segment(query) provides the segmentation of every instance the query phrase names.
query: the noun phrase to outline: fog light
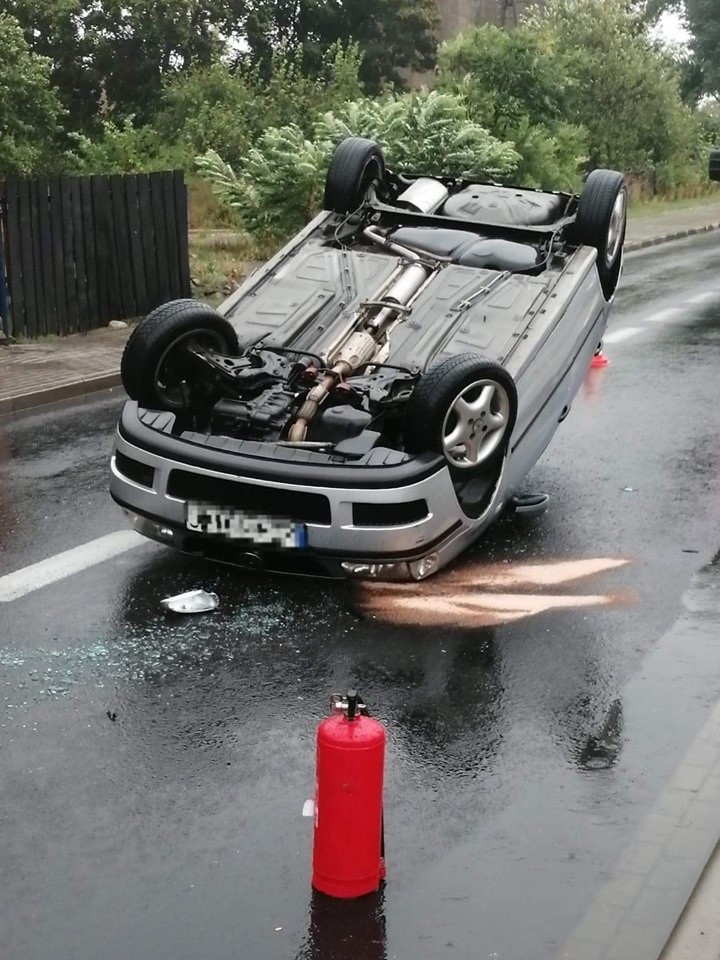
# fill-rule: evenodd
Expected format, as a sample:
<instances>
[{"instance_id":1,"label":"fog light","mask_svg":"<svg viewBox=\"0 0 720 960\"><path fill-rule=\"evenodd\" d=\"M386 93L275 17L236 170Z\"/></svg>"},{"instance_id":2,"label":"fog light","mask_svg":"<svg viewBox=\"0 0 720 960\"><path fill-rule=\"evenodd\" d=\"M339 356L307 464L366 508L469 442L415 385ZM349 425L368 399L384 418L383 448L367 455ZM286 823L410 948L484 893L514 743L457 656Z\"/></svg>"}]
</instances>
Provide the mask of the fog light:
<instances>
[{"instance_id":1,"label":"fog light","mask_svg":"<svg viewBox=\"0 0 720 960\"><path fill-rule=\"evenodd\" d=\"M410 564L410 572L414 579L419 580L425 579L437 570L439 561L439 556L436 552L428 555L419 561Z\"/></svg>"},{"instance_id":2,"label":"fog light","mask_svg":"<svg viewBox=\"0 0 720 960\"><path fill-rule=\"evenodd\" d=\"M396 581L409 580L411 576L408 564L404 562L396 563L369 563L341 562L342 570L349 576L366 579L389 581Z\"/></svg>"}]
</instances>

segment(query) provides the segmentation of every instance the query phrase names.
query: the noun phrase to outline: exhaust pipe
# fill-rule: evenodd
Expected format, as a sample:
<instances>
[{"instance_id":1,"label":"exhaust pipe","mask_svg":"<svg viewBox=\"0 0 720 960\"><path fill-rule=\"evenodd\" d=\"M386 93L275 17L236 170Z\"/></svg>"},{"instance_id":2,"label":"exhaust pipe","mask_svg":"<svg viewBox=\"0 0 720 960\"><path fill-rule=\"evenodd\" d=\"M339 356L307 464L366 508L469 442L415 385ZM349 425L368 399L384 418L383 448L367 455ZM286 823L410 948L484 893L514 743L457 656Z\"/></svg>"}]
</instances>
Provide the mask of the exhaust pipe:
<instances>
[{"instance_id":1,"label":"exhaust pipe","mask_svg":"<svg viewBox=\"0 0 720 960\"><path fill-rule=\"evenodd\" d=\"M408 261L408 265L389 289L384 292L381 300L367 302L364 310L379 308L378 312L368 317L363 329L354 331L337 352L332 367L308 393L288 433L288 440L294 443L304 442L309 425L317 414L320 406L338 383L350 376L372 361L377 351L379 339L385 328L410 302L435 270L435 263L423 259L420 253L388 240L382 232L374 227L368 227L362 232L366 239Z\"/></svg>"}]
</instances>

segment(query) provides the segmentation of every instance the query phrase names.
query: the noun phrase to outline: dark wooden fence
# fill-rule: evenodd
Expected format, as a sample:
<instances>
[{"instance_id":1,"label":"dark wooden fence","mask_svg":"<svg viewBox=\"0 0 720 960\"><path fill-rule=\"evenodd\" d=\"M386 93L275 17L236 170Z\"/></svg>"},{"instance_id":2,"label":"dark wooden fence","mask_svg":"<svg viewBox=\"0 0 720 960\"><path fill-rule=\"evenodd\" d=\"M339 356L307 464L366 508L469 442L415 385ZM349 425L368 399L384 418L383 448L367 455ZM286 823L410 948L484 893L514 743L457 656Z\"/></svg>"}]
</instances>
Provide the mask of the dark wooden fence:
<instances>
[{"instance_id":1,"label":"dark wooden fence","mask_svg":"<svg viewBox=\"0 0 720 960\"><path fill-rule=\"evenodd\" d=\"M188 250L187 193L182 170L149 174L54 178L8 179L0 187L11 334L32 337L48 334L66 334L103 326L112 320L139 317L166 300L190 295Z\"/></svg>"}]
</instances>

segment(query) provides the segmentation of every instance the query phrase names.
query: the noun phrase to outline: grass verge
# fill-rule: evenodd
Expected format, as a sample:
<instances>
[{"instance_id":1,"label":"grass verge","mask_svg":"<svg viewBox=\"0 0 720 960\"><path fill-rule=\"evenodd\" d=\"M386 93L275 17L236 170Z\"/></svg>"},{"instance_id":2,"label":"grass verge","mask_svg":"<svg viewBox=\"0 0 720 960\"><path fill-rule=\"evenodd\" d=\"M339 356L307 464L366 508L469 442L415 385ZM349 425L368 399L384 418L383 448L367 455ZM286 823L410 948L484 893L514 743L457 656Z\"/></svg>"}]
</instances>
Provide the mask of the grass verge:
<instances>
[{"instance_id":1,"label":"grass verge","mask_svg":"<svg viewBox=\"0 0 720 960\"><path fill-rule=\"evenodd\" d=\"M703 196L691 198L686 198L675 200L669 200L658 197L645 201L630 202L628 213L630 219L644 218L687 209L696 209L701 206L720 204L720 188Z\"/></svg>"},{"instance_id":2,"label":"grass verge","mask_svg":"<svg viewBox=\"0 0 720 960\"><path fill-rule=\"evenodd\" d=\"M189 257L193 293L215 306L231 294L237 285L261 263L268 259L277 250L277 245L269 242L258 242L244 233L227 229L213 230L194 230L190 232Z\"/></svg>"}]
</instances>

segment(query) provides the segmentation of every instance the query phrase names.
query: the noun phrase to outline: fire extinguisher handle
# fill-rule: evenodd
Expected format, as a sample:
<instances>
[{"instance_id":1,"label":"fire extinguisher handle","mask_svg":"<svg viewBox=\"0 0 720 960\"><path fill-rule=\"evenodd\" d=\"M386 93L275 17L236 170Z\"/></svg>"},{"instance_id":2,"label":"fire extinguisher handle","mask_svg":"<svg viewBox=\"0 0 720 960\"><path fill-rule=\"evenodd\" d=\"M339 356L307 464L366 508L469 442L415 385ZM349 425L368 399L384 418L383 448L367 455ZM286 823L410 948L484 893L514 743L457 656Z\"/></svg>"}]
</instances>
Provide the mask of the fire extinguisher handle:
<instances>
[{"instance_id":1,"label":"fire extinguisher handle","mask_svg":"<svg viewBox=\"0 0 720 960\"><path fill-rule=\"evenodd\" d=\"M338 694L333 694L331 698L331 710L335 713L344 713L348 720L354 721L358 716L369 717L370 713L357 690L350 689L344 697Z\"/></svg>"}]
</instances>

